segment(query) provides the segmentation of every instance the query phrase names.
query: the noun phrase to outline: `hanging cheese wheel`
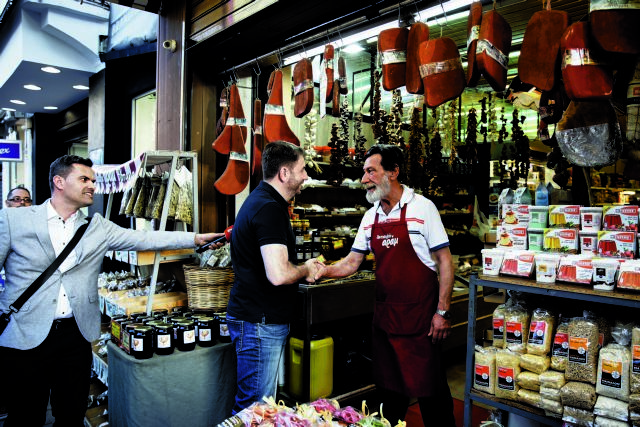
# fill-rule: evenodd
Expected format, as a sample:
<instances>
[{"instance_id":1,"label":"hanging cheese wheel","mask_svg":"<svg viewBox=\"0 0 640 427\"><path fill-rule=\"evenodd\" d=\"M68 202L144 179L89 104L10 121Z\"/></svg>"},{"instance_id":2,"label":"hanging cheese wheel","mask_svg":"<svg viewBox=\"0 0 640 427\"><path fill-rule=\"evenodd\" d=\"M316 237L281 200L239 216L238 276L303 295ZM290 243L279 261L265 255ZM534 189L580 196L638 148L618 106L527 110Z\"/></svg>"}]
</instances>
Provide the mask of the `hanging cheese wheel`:
<instances>
[{"instance_id":1,"label":"hanging cheese wheel","mask_svg":"<svg viewBox=\"0 0 640 427\"><path fill-rule=\"evenodd\" d=\"M409 31L407 45L406 79L406 89L408 93L417 94L424 94L424 87L422 78L419 69L420 64L418 51L421 43L427 41L429 38L429 28L424 22L416 22L411 27Z\"/></svg>"},{"instance_id":2,"label":"hanging cheese wheel","mask_svg":"<svg viewBox=\"0 0 640 427\"><path fill-rule=\"evenodd\" d=\"M299 146L300 142L297 136L291 131L286 118L283 103L282 74L282 70L278 69L272 73L273 80L270 78L271 89L269 99L265 107L264 116L263 135L267 144L271 142L280 141L284 141L292 143Z\"/></svg>"},{"instance_id":3,"label":"hanging cheese wheel","mask_svg":"<svg viewBox=\"0 0 640 427\"><path fill-rule=\"evenodd\" d=\"M218 180L214 183L214 187L221 193L227 195L234 195L240 193L247 185L249 181L249 160L244 145L244 140L239 126L235 125L227 126L231 131L231 139L232 143L230 152L230 156L225 170Z\"/></svg>"},{"instance_id":4,"label":"hanging cheese wheel","mask_svg":"<svg viewBox=\"0 0 640 427\"><path fill-rule=\"evenodd\" d=\"M423 81L425 93L425 103L428 107L433 108L437 107L445 102L458 97L463 92L465 85L465 75L462 66L458 49L452 38L438 38L421 43L419 48L420 66L420 70Z\"/></svg>"},{"instance_id":5,"label":"hanging cheese wheel","mask_svg":"<svg viewBox=\"0 0 640 427\"><path fill-rule=\"evenodd\" d=\"M506 88L508 64L512 38L512 33L511 28L507 21L495 10L491 10L482 15L482 22L476 49L476 59L479 70L490 85L495 91L502 92Z\"/></svg>"},{"instance_id":6,"label":"hanging cheese wheel","mask_svg":"<svg viewBox=\"0 0 640 427\"><path fill-rule=\"evenodd\" d=\"M605 67L594 60L589 44L589 22L578 22L573 24L565 31L560 44L561 51L563 56L562 65L562 75L566 92L571 100L588 100L607 99L611 98L613 90L613 80L611 72Z\"/></svg>"},{"instance_id":7,"label":"hanging cheese wheel","mask_svg":"<svg viewBox=\"0 0 640 427\"><path fill-rule=\"evenodd\" d=\"M382 86L385 90L390 91L405 85L406 81L406 68L407 46L409 30L406 28L394 28L381 31L378 37L378 52L381 58L382 68Z\"/></svg>"},{"instance_id":8,"label":"hanging cheese wheel","mask_svg":"<svg viewBox=\"0 0 640 427\"><path fill-rule=\"evenodd\" d=\"M312 62L307 58L303 58L295 64L293 71L294 93L294 115L298 118L304 117L312 109L314 101L314 85L312 71Z\"/></svg>"},{"instance_id":9,"label":"hanging cheese wheel","mask_svg":"<svg viewBox=\"0 0 640 427\"><path fill-rule=\"evenodd\" d=\"M630 54L636 55L640 53L640 30L638 26L640 22L640 4L636 1L625 1L617 2L606 0L590 0L590 14L589 18L591 25L591 32L597 46L606 51L611 52Z\"/></svg>"},{"instance_id":10,"label":"hanging cheese wheel","mask_svg":"<svg viewBox=\"0 0 640 427\"><path fill-rule=\"evenodd\" d=\"M253 151L253 159L251 171L251 175L262 177L262 153L264 148L262 125L263 120L262 109L262 104L260 99L256 99L254 102L254 108Z\"/></svg>"},{"instance_id":11,"label":"hanging cheese wheel","mask_svg":"<svg viewBox=\"0 0 640 427\"><path fill-rule=\"evenodd\" d=\"M560 40L564 32L569 25L569 15L566 11L550 10L550 2L547 1L547 10L537 11L529 21L526 28L520 55L518 59L518 75L523 82L530 84L543 91L549 91L554 87L559 67L560 49Z\"/></svg>"},{"instance_id":12,"label":"hanging cheese wheel","mask_svg":"<svg viewBox=\"0 0 640 427\"><path fill-rule=\"evenodd\" d=\"M231 126L238 126L239 134L243 141L245 141L247 136L247 131L246 120L240 99L240 97L237 85L234 84L229 87L229 114L226 120L224 129L217 139L213 142L212 147L218 153L226 155L231 151L232 139L231 129L226 129Z\"/></svg>"},{"instance_id":13,"label":"hanging cheese wheel","mask_svg":"<svg viewBox=\"0 0 640 427\"><path fill-rule=\"evenodd\" d=\"M333 95L334 69L334 46L331 44L326 44L324 50L325 72L327 80L327 87L325 97L326 102L331 102Z\"/></svg>"},{"instance_id":14,"label":"hanging cheese wheel","mask_svg":"<svg viewBox=\"0 0 640 427\"><path fill-rule=\"evenodd\" d=\"M476 50L482 18L482 3L479 1L474 1L470 6L470 10L467 22L467 69L466 78L467 86L471 87L475 87L481 76L481 74L477 67L476 54Z\"/></svg>"}]
</instances>

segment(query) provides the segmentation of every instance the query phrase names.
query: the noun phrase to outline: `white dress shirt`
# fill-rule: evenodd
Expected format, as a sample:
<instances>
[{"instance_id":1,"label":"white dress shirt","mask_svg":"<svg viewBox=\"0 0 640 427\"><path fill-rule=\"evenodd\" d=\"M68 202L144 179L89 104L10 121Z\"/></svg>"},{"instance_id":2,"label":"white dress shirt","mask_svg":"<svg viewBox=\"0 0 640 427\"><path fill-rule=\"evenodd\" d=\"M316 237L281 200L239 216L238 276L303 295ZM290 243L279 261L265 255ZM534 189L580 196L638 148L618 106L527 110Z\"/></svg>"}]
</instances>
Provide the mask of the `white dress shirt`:
<instances>
[{"instance_id":1,"label":"white dress shirt","mask_svg":"<svg viewBox=\"0 0 640 427\"><path fill-rule=\"evenodd\" d=\"M47 217L49 234L55 253L56 257L59 255L72 238L74 234L77 212L73 214L65 221L55 210L49 201L47 204ZM66 291L64 287L64 280L59 291L55 316L56 319L63 318L71 318L73 314ZM74 248L57 269L62 273L64 273L76 264L76 253Z\"/></svg>"}]
</instances>

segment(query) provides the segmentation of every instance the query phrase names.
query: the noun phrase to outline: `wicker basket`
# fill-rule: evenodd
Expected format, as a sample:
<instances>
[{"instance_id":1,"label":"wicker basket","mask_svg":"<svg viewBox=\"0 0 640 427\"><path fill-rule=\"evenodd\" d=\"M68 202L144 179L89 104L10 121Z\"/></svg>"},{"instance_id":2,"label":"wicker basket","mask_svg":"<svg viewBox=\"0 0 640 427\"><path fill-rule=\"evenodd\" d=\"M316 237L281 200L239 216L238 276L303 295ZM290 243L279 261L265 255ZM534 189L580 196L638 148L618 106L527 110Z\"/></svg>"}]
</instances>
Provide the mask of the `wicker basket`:
<instances>
[{"instance_id":1,"label":"wicker basket","mask_svg":"<svg viewBox=\"0 0 640 427\"><path fill-rule=\"evenodd\" d=\"M188 299L188 305L190 309L203 309L214 310L218 312L226 311L230 290L234 281L234 274L232 268L205 268L195 265L183 265Z\"/></svg>"}]
</instances>

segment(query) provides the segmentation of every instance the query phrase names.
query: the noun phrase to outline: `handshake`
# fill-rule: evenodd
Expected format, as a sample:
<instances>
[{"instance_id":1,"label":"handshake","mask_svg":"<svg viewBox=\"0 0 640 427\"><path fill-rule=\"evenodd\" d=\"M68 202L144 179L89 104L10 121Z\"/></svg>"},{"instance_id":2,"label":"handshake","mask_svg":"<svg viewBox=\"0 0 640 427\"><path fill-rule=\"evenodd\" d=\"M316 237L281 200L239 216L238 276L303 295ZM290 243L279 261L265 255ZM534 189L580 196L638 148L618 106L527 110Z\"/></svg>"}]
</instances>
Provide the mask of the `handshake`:
<instances>
[{"instance_id":1,"label":"handshake","mask_svg":"<svg viewBox=\"0 0 640 427\"><path fill-rule=\"evenodd\" d=\"M307 273L305 279L308 283L313 283L321 278L325 275L327 271L327 266L323 263L327 260L321 255L319 257L307 260L304 264L307 270Z\"/></svg>"}]
</instances>

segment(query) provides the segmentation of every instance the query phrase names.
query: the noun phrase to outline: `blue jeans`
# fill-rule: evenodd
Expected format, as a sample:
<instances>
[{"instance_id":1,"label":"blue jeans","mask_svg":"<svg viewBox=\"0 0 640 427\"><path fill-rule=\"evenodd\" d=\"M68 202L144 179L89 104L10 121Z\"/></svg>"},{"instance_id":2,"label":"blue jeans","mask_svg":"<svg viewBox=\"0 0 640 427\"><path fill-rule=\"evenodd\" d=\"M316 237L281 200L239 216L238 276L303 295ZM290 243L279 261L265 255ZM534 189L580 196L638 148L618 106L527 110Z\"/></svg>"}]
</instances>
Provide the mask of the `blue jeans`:
<instances>
[{"instance_id":1,"label":"blue jeans","mask_svg":"<svg viewBox=\"0 0 640 427\"><path fill-rule=\"evenodd\" d=\"M289 324L281 324L252 323L235 319L227 315L227 321L230 335L235 347L237 355L237 390L236 399L232 414L235 414L255 402L262 401L263 396L271 396L275 398L277 386L278 367L283 356L287 337L289 333Z\"/></svg>"}]
</instances>

